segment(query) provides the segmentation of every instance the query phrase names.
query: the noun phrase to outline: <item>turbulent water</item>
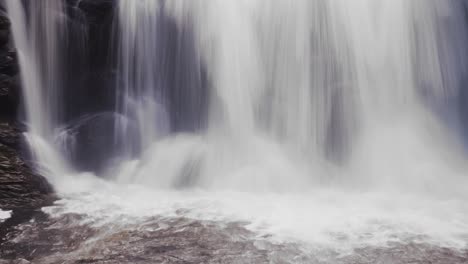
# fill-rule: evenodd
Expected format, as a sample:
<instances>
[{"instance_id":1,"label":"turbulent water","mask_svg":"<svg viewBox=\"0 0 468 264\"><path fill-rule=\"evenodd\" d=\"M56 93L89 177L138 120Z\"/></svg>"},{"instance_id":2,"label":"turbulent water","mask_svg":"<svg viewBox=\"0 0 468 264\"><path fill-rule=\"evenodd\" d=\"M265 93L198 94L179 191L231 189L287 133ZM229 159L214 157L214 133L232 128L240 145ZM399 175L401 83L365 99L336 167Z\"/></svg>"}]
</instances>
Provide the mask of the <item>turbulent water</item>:
<instances>
[{"instance_id":1,"label":"turbulent water","mask_svg":"<svg viewBox=\"0 0 468 264\"><path fill-rule=\"evenodd\" d=\"M468 78L468 7L464 1L414 0L299 0L295 1L239 0L183 1L117 0L108 27L98 27L78 10L80 2L58 0L36 1L5 0L21 65L25 120L29 129L26 135L39 170L49 178L63 198L53 207L44 209L48 220L39 224L86 232L83 238L60 238L57 243L70 243L71 247L50 249L37 257L46 264L82 256L83 260L136 262L321 263L411 263L415 262L462 263L468 260L468 179L466 173L466 85ZM15 241L26 241L32 236L41 241L40 226L31 223ZM205 248L181 243L198 237ZM150 243L167 237L168 244L155 246ZM108 245L113 253L102 251ZM190 253L179 251L186 246ZM114 239L126 241L116 245Z\"/></svg>"}]
</instances>

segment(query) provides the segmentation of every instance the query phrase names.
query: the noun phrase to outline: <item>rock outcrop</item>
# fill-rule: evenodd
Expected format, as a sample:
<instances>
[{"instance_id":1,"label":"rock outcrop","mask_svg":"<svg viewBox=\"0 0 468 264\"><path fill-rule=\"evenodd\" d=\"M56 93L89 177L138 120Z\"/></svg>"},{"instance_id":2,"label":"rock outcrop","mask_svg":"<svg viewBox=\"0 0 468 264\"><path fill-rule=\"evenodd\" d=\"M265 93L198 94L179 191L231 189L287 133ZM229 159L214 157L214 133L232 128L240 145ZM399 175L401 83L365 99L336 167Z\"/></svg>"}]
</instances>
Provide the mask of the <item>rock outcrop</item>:
<instances>
[{"instance_id":1,"label":"rock outcrop","mask_svg":"<svg viewBox=\"0 0 468 264\"><path fill-rule=\"evenodd\" d=\"M50 203L54 199L52 195L53 191L51 187L47 182L45 178L35 173L25 162L21 157L19 149L20 132L13 124L6 122L0 122L0 208L5 210L28 209L34 209Z\"/></svg>"}]
</instances>

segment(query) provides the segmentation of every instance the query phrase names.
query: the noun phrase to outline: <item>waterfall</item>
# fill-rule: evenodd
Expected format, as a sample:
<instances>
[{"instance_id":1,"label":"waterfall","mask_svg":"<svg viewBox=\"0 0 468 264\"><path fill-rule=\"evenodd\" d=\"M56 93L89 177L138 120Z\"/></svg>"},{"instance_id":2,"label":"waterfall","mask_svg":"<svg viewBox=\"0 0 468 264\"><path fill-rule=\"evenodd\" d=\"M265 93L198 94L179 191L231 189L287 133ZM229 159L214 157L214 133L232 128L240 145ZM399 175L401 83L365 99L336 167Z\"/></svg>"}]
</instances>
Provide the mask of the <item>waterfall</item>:
<instances>
[{"instance_id":1,"label":"waterfall","mask_svg":"<svg viewBox=\"0 0 468 264\"><path fill-rule=\"evenodd\" d=\"M94 163L86 168L123 182L152 185L162 188L197 187L260 190L293 190L336 179L357 184L379 182L384 185L402 184L411 170L411 186L417 188L418 181L438 181L432 169L414 172L411 168L423 164L441 163L439 155L461 157L454 136L437 115L438 108L448 106L461 92L461 83L467 72L463 47L467 40L467 35L463 1L407 0L268 1L256 0L220 1L185 1L117 0L111 29L117 43L109 43L108 62L96 70L84 65L85 72L108 70L116 73L111 84L97 100L91 92L79 93L80 97L95 103L92 107L70 106L70 96L87 84L63 79L65 75L76 75L73 80L86 78L80 69L71 73L66 51L75 44L70 43L70 22L66 20L65 0L26 1L6 0L12 22L15 42L20 58L28 133L44 140L43 145L31 147L38 153L48 144L50 152L39 154L39 163L48 164L50 153L68 158L53 163L68 164L78 170L83 159ZM103 146L86 149L75 156L76 148L63 147L71 142L81 148L90 144L87 140L98 135L106 142ZM78 54L88 54L93 47L87 37L82 37ZM87 137L81 136L84 124ZM71 111L70 116L59 116Z\"/></svg>"},{"instance_id":2,"label":"waterfall","mask_svg":"<svg viewBox=\"0 0 468 264\"><path fill-rule=\"evenodd\" d=\"M64 73L61 69L65 46L63 42L67 33L65 25L65 8L62 0L42 1L31 1L27 2L6 0L6 5L12 21L12 30L19 58L21 72L25 114L28 127L27 138L32 147L32 151L40 167L46 174L64 172L64 161L53 144L57 128L61 125L62 100L63 79Z\"/></svg>"},{"instance_id":3,"label":"waterfall","mask_svg":"<svg viewBox=\"0 0 468 264\"><path fill-rule=\"evenodd\" d=\"M23 72L29 73L22 76L26 104L25 102L27 119L30 124L30 130L34 133L42 137L47 138L52 135L54 128L59 124L59 114L61 109L60 102L60 89L62 85L61 80L64 73L60 69L60 60L63 52L59 43L63 40L67 29L63 26L65 17L62 1L54 1L30 2L24 9L21 1L7 1L8 8L11 14L14 36L20 59L20 63ZM27 12L29 15L26 19Z\"/></svg>"},{"instance_id":4,"label":"waterfall","mask_svg":"<svg viewBox=\"0 0 468 264\"><path fill-rule=\"evenodd\" d=\"M172 132L190 131L195 132L202 129L206 106L206 96L205 78L199 56L191 44L193 37L186 25L177 25L173 18L169 16L158 1L146 0L142 1L120 1L118 9L119 28L121 32L118 56L119 60L119 74L121 81L118 85L119 94L117 111L121 113L126 118L118 122L116 132L118 141L125 145L126 152L140 151L155 141Z\"/></svg>"}]
</instances>

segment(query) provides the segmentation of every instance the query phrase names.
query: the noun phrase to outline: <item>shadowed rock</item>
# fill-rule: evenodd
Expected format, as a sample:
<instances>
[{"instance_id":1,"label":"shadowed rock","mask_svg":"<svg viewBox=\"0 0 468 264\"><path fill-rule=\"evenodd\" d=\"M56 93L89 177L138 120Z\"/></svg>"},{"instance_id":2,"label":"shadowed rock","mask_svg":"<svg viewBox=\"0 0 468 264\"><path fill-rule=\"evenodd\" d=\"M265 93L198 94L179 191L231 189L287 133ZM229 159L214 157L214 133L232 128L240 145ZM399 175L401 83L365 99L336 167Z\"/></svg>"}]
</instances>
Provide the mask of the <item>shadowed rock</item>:
<instances>
[{"instance_id":1,"label":"shadowed rock","mask_svg":"<svg viewBox=\"0 0 468 264\"><path fill-rule=\"evenodd\" d=\"M52 192L52 188L42 176L35 174L31 168L25 163L19 155L18 147L19 149L19 130L7 123L0 123L0 209L13 210L23 208L33 209L50 203L53 199Z\"/></svg>"}]
</instances>

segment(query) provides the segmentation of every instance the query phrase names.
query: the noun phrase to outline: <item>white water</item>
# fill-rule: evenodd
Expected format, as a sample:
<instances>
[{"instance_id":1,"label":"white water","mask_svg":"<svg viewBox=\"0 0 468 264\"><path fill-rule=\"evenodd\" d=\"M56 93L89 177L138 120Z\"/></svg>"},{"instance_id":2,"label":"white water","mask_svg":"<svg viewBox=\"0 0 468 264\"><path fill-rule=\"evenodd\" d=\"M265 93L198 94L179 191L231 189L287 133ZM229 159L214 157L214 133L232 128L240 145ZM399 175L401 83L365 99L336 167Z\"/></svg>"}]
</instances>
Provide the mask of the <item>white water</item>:
<instances>
[{"instance_id":1,"label":"white water","mask_svg":"<svg viewBox=\"0 0 468 264\"><path fill-rule=\"evenodd\" d=\"M323 249L335 250L348 255L353 249L368 247L385 247L392 243L420 242L442 247L464 250L467 246L468 209L464 200L450 199L440 199L429 195L411 194L395 191L357 191L335 187L331 188L322 187L312 188L307 192L286 193L282 194L270 192L264 193L193 190L181 192L161 190L157 191L138 185L117 185L105 182L81 181L71 191L69 186L64 189L64 198L55 206L44 210L56 218L67 213L85 214L91 216L83 219L83 224L122 230L128 225L141 224L155 216L161 217L161 223L166 219L185 217L197 220L216 221L221 227L225 224L238 221L249 230L253 231L256 239L269 241L280 244L298 243L305 253Z\"/></svg>"},{"instance_id":2,"label":"white water","mask_svg":"<svg viewBox=\"0 0 468 264\"><path fill-rule=\"evenodd\" d=\"M11 211L4 211L0 210L0 223L8 219L8 217L9 219L11 215Z\"/></svg>"},{"instance_id":3,"label":"white water","mask_svg":"<svg viewBox=\"0 0 468 264\"><path fill-rule=\"evenodd\" d=\"M336 176L360 186L375 182L382 186L397 185L419 187L439 183L438 175L431 169L424 171L427 164L440 168L459 171L456 144L424 104L423 93L433 97L435 101L442 101L455 96L458 88L446 84L458 77L444 75L439 57L448 52L447 47L438 44L438 21L448 14L453 21L461 22L455 5L415 1L360 1L297 1L293 4L282 1L271 2L259 1L213 1L209 3L176 1L157 7L154 1L120 1L119 10L123 31L133 35L123 35L121 48L127 61L128 54L136 53L137 71L142 75L132 84L134 89L161 91L147 75L155 71L155 67L147 64L164 58L147 57L156 53L144 49L157 46L157 32L142 27L132 30L136 25L157 25L160 14L172 14L181 27L192 24L196 35L195 44L212 83L208 131L201 134L171 135L155 140L157 131L145 127L155 127L166 118L144 118L144 126L140 126L140 139L153 138L153 142L140 161L131 161L126 168L134 167L130 174L131 181L171 188L185 177L192 177L195 185L213 189L223 188L249 190L293 190L306 186L310 187L323 180L329 181L331 173L344 167L335 168L334 160L344 160L346 176ZM151 97L146 96L137 107L139 112L148 114L146 103ZM443 158L452 159L454 164L446 164ZM420 82L432 84L426 87L420 87ZM144 47L134 49L135 42ZM165 113L158 110L149 114ZM124 73L134 70L124 68ZM413 173L413 167L421 171Z\"/></svg>"},{"instance_id":4,"label":"white water","mask_svg":"<svg viewBox=\"0 0 468 264\"><path fill-rule=\"evenodd\" d=\"M460 25L464 24L459 2L391 0L282 1L220 1L167 1L163 7L151 0L119 0L118 13L120 35L119 70L123 83L118 86L118 110L125 118L125 122L116 124L117 141L128 153L139 148L138 155L121 162L108 170L117 183L104 183L91 174L63 173L66 162L60 159L50 135L58 124L52 119L53 109L42 97L56 94L45 90L38 78L50 76L39 71L37 54L44 54L48 65L55 65L54 52L59 46L53 36L62 30L51 21L43 25L51 32L44 51L28 44L32 34L26 28L20 2L8 0L8 9L13 21L15 42L20 53L30 142L41 166L49 169L51 178L64 198L62 210L91 215L106 222L133 221L149 215L176 216L179 209L188 209L181 215L201 219L228 221L248 221L250 229L288 241L299 241L345 249L367 245L383 245L391 241L421 236L425 242L460 248L466 247L468 218L465 157L454 134L433 113L429 103L443 104L456 97L459 88L455 85L465 70L465 64L455 59L464 52L450 48L466 41L466 27L455 28L459 34L453 39L441 32L442 21ZM171 133L170 106L161 80L167 77L166 61L173 58L157 52L161 46L162 14L174 20L181 36L185 29L193 31L195 76L205 67L209 81L207 129ZM59 1L51 1L56 4L47 8L53 14L62 8ZM134 124L137 133L127 133L126 123ZM48 74L61 74L56 68L50 68ZM174 78L181 80L188 77L177 73ZM193 93L188 87L181 96Z\"/></svg>"},{"instance_id":5,"label":"white water","mask_svg":"<svg viewBox=\"0 0 468 264\"><path fill-rule=\"evenodd\" d=\"M66 33L64 6L62 0L42 1L31 1L26 8L21 1L12 1L5 1L11 21L14 41L17 49L21 72L26 74L21 75L25 112L28 128L27 140L31 145L31 150L37 161L39 169L45 173L57 175L63 174L66 165L65 160L61 158L54 143L57 131L60 125L61 101L60 93L63 86L61 79L65 73L60 70L60 57L63 53L61 49L61 40ZM26 13L30 11L30 16L26 19Z\"/></svg>"}]
</instances>

